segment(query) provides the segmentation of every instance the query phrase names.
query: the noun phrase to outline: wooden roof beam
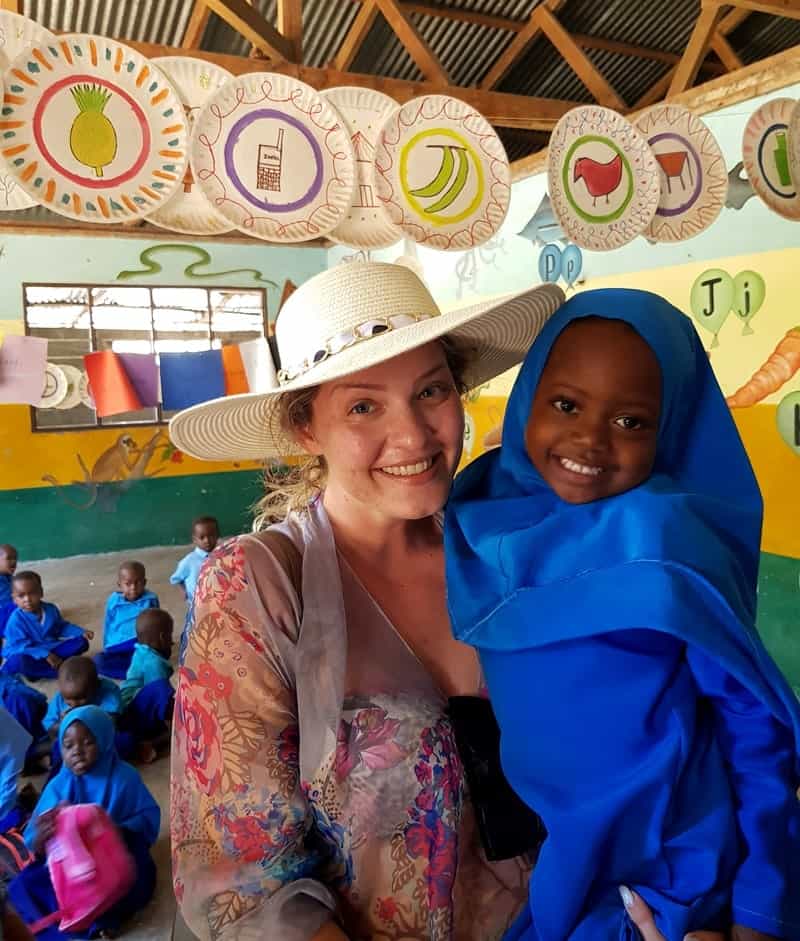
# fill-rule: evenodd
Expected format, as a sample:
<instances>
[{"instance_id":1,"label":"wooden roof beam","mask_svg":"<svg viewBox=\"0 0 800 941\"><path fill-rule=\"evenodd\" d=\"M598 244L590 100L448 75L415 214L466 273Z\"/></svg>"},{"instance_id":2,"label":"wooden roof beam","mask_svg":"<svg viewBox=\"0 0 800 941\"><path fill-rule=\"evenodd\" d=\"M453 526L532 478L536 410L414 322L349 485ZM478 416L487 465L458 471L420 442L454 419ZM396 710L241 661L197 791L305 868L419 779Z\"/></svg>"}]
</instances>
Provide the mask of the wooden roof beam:
<instances>
[{"instance_id":1,"label":"wooden roof beam","mask_svg":"<svg viewBox=\"0 0 800 941\"><path fill-rule=\"evenodd\" d=\"M677 64L667 71L667 73L650 87L633 106L634 111L645 109L661 101L667 95L677 67Z\"/></svg>"},{"instance_id":2,"label":"wooden roof beam","mask_svg":"<svg viewBox=\"0 0 800 941\"><path fill-rule=\"evenodd\" d=\"M376 5L402 44L427 80L444 84L449 83L449 77L438 58L422 37L406 13L397 0L375 0Z\"/></svg>"},{"instance_id":3,"label":"wooden roof beam","mask_svg":"<svg viewBox=\"0 0 800 941\"><path fill-rule=\"evenodd\" d=\"M565 0L545 0L542 4L534 10L527 22L516 34L507 48L494 64L480 84L480 88L486 90L494 88L502 79L525 50L541 33L541 24L536 15L539 9L546 9L555 14Z\"/></svg>"},{"instance_id":4,"label":"wooden roof beam","mask_svg":"<svg viewBox=\"0 0 800 941\"><path fill-rule=\"evenodd\" d=\"M413 82L361 73L345 72L330 68L312 68L284 60L269 63L268 70L293 76L319 90L345 85L376 89L385 93L402 103L425 94L448 94L463 100L484 115L491 124L502 127L551 131L559 119L576 105L573 101L526 96L427 82ZM248 57L218 54L199 49L193 50L126 40L127 44L149 58L161 56L193 56L218 65L236 75L265 71L265 64Z\"/></svg>"},{"instance_id":5,"label":"wooden roof beam","mask_svg":"<svg viewBox=\"0 0 800 941\"><path fill-rule=\"evenodd\" d=\"M723 9L716 3L703 3L701 9L683 56L675 71L668 95L672 96L684 91L692 86L697 76L701 64L707 53L715 31L722 17Z\"/></svg>"},{"instance_id":6,"label":"wooden roof beam","mask_svg":"<svg viewBox=\"0 0 800 941\"><path fill-rule=\"evenodd\" d=\"M21 14L22 12L20 0L0 0L0 9L9 11L15 13Z\"/></svg>"},{"instance_id":7,"label":"wooden roof beam","mask_svg":"<svg viewBox=\"0 0 800 941\"><path fill-rule=\"evenodd\" d=\"M737 8L754 12L760 12L793 19L800 19L800 2L797 0L726 0L726 2Z\"/></svg>"},{"instance_id":8,"label":"wooden roof beam","mask_svg":"<svg viewBox=\"0 0 800 941\"><path fill-rule=\"evenodd\" d=\"M292 51L290 43L263 16L257 9L244 0L204 0L206 6L240 34L259 52L274 62L291 59Z\"/></svg>"},{"instance_id":9,"label":"wooden roof beam","mask_svg":"<svg viewBox=\"0 0 800 941\"><path fill-rule=\"evenodd\" d=\"M347 71L350 67L378 15L378 10L373 0L364 0L347 34L341 44L334 62L334 68L340 71Z\"/></svg>"},{"instance_id":10,"label":"wooden roof beam","mask_svg":"<svg viewBox=\"0 0 800 941\"><path fill-rule=\"evenodd\" d=\"M726 36L735 29L750 16L751 11L740 8L733 8L721 21L717 30L719 34Z\"/></svg>"},{"instance_id":11,"label":"wooden roof beam","mask_svg":"<svg viewBox=\"0 0 800 941\"><path fill-rule=\"evenodd\" d=\"M302 10L302 0L278 0L277 15L277 25L278 31L288 43L291 51L290 61L302 62L302 37L303 33Z\"/></svg>"},{"instance_id":12,"label":"wooden roof beam","mask_svg":"<svg viewBox=\"0 0 800 941\"><path fill-rule=\"evenodd\" d=\"M735 71L743 67L743 62L734 50L726 37L720 34L718 29L712 39L710 48L714 51L728 71Z\"/></svg>"},{"instance_id":13,"label":"wooden roof beam","mask_svg":"<svg viewBox=\"0 0 800 941\"><path fill-rule=\"evenodd\" d=\"M184 49L193 49L200 48L211 13L209 8L203 0L196 0L193 7L181 44Z\"/></svg>"},{"instance_id":14,"label":"wooden roof beam","mask_svg":"<svg viewBox=\"0 0 800 941\"><path fill-rule=\"evenodd\" d=\"M542 31L561 54L581 81L600 104L616 110L625 110L626 104L557 19L545 6L539 6L534 14Z\"/></svg>"},{"instance_id":15,"label":"wooden roof beam","mask_svg":"<svg viewBox=\"0 0 800 941\"><path fill-rule=\"evenodd\" d=\"M401 6L406 12L475 24L489 28L517 32L525 26L526 20L517 20L502 16L483 13L457 7L441 7L429 2L411 2L411 0L401 0Z\"/></svg>"}]
</instances>

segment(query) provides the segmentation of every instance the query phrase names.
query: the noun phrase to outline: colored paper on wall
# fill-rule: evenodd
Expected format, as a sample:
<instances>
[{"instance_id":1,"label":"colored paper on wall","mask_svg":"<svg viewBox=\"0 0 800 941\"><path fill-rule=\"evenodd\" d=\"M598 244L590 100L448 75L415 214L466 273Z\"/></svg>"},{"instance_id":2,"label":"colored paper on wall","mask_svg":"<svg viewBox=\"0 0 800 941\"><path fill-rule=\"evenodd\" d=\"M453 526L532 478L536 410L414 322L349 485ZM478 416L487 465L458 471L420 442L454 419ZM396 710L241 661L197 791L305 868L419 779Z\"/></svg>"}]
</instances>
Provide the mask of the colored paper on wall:
<instances>
[{"instance_id":1,"label":"colored paper on wall","mask_svg":"<svg viewBox=\"0 0 800 941\"><path fill-rule=\"evenodd\" d=\"M168 411L179 410L225 395L225 380L221 350L210 350L197 352L175 353L160 353L160 370L163 408Z\"/></svg>"},{"instance_id":2,"label":"colored paper on wall","mask_svg":"<svg viewBox=\"0 0 800 941\"><path fill-rule=\"evenodd\" d=\"M258 393L268 392L275 389L277 385L277 378L274 362L269 347L268 341L264 338L239 343L239 352L244 365L250 391Z\"/></svg>"},{"instance_id":3,"label":"colored paper on wall","mask_svg":"<svg viewBox=\"0 0 800 941\"><path fill-rule=\"evenodd\" d=\"M144 354L118 353L117 355L123 366L130 382L134 389L143 408L157 406L160 402L158 365L154 354Z\"/></svg>"},{"instance_id":4,"label":"colored paper on wall","mask_svg":"<svg viewBox=\"0 0 800 941\"><path fill-rule=\"evenodd\" d=\"M139 411L143 406L128 376L120 356L112 351L106 350L84 355L84 362L89 381L97 415L102 418L126 412Z\"/></svg>"},{"instance_id":5,"label":"colored paper on wall","mask_svg":"<svg viewBox=\"0 0 800 941\"><path fill-rule=\"evenodd\" d=\"M0 348L0 402L5 403L39 405L41 400L44 387L47 350L47 340L43 338L11 335L7 335Z\"/></svg>"},{"instance_id":6,"label":"colored paper on wall","mask_svg":"<svg viewBox=\"0 0 800 941\"><path fill-rule=\"evenodd\" d=\"M225 396L250 392L250 388L242 357L238 345L224 345L221 350L225 384Z\"/></svg>"}]
</instances>

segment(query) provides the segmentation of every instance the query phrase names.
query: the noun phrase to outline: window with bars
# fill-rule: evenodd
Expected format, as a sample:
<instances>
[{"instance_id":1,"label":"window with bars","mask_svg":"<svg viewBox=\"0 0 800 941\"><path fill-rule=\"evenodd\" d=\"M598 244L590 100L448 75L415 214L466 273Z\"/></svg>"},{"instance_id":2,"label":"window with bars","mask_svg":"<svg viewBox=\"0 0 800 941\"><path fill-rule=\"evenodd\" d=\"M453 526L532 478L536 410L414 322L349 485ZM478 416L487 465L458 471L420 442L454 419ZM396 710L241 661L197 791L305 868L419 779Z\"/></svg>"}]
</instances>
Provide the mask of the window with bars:
<instances>
[{"instance_id":1,"label":"window with bars","mask_svg":"<svg viewBox=\"0 0 800 941\"><path fill-rule=\"evenodd\" d=\"M121 353L156 353L200 351L260 338L269 335L266 290L204 287L122 287L115 285L46 285L24 284L25 333L48 340L48 362L59 368L67 381L67 392L53 407L31 409L33 430L71 430L135 424L154 424L168 421L173 413L157 407L101 418L96 415L85 383L84 354L106 350Z\"/></svg>"}]
</instances>

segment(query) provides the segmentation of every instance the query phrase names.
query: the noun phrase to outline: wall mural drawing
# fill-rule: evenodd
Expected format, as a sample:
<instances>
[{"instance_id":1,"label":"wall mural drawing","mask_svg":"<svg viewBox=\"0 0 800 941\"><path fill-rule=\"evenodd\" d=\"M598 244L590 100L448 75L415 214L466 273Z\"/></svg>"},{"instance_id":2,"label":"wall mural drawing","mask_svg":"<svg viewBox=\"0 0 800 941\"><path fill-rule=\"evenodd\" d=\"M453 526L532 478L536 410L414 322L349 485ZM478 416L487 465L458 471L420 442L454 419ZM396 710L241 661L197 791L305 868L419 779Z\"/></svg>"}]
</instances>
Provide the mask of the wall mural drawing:
<instances>
[{"instance_id":1,"label":"wall mural drawing","mask_svg":"<svg viewBox=\"0 0 800 941\"><path fill-rule=\"evenodd\" d=\"M181 243L166 243L152 246L142 251L139 258L142 268L121 271L116 275L117 280L139 279L157 275L163 271L163 265L156 260L156 256L181 254L193 256L196 260L187 264L183 271L183 277L194 280L217 279L232 275L249 275L254 282L277 288L277 283L265 277L260 270L248 268L234 269L219 271L204 271L198 270L211 265L212 259L210 253L198 246Z\"/></svg>"}]
</instances>

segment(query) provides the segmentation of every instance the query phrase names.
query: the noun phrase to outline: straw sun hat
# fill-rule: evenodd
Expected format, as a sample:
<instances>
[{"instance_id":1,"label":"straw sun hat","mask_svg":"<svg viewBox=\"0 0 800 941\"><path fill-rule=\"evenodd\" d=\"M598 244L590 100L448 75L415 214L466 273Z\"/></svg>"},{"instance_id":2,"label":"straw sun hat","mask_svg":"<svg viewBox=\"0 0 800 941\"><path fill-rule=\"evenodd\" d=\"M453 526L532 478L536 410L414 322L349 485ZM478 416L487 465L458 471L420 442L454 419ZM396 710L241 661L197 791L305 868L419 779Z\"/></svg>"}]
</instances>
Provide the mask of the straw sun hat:
<instances>
[{"instance_id":1,"label":"straw sun hat","mask_svg":"<svg viewBox=\"0 0 800 941\"><path fill-rule=\"evenodd\" d=\"M277 421L276 399L280 394L313 386L355 373L447 335L474 351L464 380L472 389L518 364L543 326L564 300L562 291L551 283L505 298L442 313L419 277L406 266L371 262L343 263L307 281L288 298L276 322L276 341L281 363L273 387L267 391L230 396L199 404L177 414L170 422L170 436L177 449L204 460L257 460L296 453L296 445L289 444Z\"/></svg>"}]
</instances>

